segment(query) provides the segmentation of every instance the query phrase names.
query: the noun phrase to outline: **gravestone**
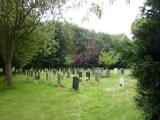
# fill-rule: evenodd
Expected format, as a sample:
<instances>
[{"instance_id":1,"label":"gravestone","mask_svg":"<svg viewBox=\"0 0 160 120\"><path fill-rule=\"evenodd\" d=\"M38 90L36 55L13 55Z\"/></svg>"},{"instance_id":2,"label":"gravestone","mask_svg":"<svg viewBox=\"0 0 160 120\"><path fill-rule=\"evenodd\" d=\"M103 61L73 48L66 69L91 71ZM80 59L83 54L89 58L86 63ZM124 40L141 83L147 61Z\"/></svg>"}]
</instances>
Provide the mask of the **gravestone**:
<instances>
[{"instance_id":1,"label":"gravestone","mask_svg":"<svg viewBox=\"0 0 160 120\"><path fill-rule=\"evenodd\" d=\"M40 80L40 73L41 72L37 71L35 77L36 75L35 79L37 80Z\"/></svg>"},{"instance_id":2,"label":"gravestone","mask_svg":"<svg viewBox=\"0 0 160 120\"><path fill-rule=\"evenodd\" d=\"M122 67L120 70L121 75L122 74L124 74L124 69Z\"/></svg>"},{"instance_id":3,"label":"gravestone","mask_svg":"<svg viewBox=\"0 0 160 120\"><path fill-rule=\"evenodd\" d=\"M72 88L75 90L79 90L79 78L75 76L73 77L73 81Z\"/></svg>"},{"instance_id":4,"label":"gravestone","mask_svg":"<svg viewBox=\"0 0 160 120\"><path fill-rule=\"evenodd\" d=\"M86 73L86 81L89 81L90 79L90 74L89 69Z\"/></svg>"},{"instance_id":5,"label":"gravestone","mask_svg":"<svg viewBox=\"0 0 160 120\"><path fill-rule=\"evenodd\" d=\"M95 80L98 81L99 81L99 73L96 69L95 74Z\"/></svg>"},{"instance_id":6,"label":"gravestone","mask_svg":"<svg viewBox=\"0 0 160 120\"><path fill-rule=\"evenodd\" d=\"M27 80L28 80L29 75L29 71L27 70L25 70L26 81Z\"/></svg>"},{"instance_id":7,"label":"gravestone","mask_svg":"<svg viewBox=\"0 0 160 120\"><path fill-rule=\"evenodd\" d=\"M125 81L124 77L120 77L119 85L122 87L125 85Z\"/></svg>"},{"instance_id":8,"label":"gravestone","mask_svg":"<svg viewBox=\"0 0 160 120\"><path fill-rule=\"evenodd\" d=\"M57 85L60 86L61 84L61 76L60 72L58 72L57 77Z\"/></svg>"},{"instance_id":9,"label":"gravestone","mask_svg":"<svg viewBox=\"0 0 160 120\"><path fill-rule=\"evenodd\" d=\"M117 74L118 72L118 68L114 68L114 73Z\"/></svg>"},{"instance_id":10,"label":"gravestone","mask_svg":"<svg viewBox=\"0 0 160 120\"><path fill-rule=\"evenodd\" d=\"M79 78L79 81L82 82L82 72L80 70L78 74Z\"/></svg>"},{"instance_id":11,"label":"gravestone","mask_svg":"<svg viewBox=\"0 0 160 120\"><path fill-rule=\"evenodd\" d=\"M51 82L51 76L50 72L46 72L46 80L48 84L49 86Z\"/></svg>"}]
</instances>

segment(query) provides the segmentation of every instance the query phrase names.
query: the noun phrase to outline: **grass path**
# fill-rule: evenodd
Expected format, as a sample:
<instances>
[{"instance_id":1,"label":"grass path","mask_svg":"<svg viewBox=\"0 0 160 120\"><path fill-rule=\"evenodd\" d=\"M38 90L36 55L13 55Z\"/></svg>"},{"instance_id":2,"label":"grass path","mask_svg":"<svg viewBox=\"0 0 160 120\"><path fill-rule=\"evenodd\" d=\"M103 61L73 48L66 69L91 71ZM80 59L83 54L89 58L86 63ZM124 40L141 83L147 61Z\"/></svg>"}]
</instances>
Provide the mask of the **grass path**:
<instances>
[{"instance_id":1,"label":"grass path","mask_svg":"<svg viewBox=\"0 0 160 120\"><path fill-rule=\"evenodd\" d=\"M55 75L52 81L52 85L48 86L44 79L45 75L43 74L38 84L34 84L32 78L26 81L24 75L18 75L14 76L14 81L15 89L11 90L7 90L3 88L3 79L4 78L0 77L0 120L140 120L140 111L136 107L133 98L136 95L135 88L136 81L127 75L126 76L127 80L126 85L123 89L112 93L104 92L103 89L115 86L117 86L119 82L119 74L112 74L110 79L101 78L99 84L95 81L93 75L90 82L83 81L80 85L80 91L75 91L71 89L72 83L72 79L65 79L62 81L65 87L66 88L60 88L55 85L56 84Z\"/></svg>"}]
</instances>

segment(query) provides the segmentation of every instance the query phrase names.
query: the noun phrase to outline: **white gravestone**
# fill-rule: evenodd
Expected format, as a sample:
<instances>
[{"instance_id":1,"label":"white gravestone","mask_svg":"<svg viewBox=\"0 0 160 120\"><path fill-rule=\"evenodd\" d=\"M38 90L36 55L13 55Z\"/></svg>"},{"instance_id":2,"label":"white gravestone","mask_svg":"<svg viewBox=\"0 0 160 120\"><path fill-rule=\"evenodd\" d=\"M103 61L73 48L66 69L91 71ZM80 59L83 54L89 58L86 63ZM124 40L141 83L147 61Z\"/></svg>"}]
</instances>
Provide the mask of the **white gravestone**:
<instances>
[{"instance_id":1,"label":"white gravestone","mask_svg":"<svg viewBox=\"0 0 160 120\"><path fill-rule=\"evenodd\" d=\"M122 86L122 88L125 84L125 80L124 77L120 77L120 81L119 82L120 86Z\"/></svg>"}]
</instances>

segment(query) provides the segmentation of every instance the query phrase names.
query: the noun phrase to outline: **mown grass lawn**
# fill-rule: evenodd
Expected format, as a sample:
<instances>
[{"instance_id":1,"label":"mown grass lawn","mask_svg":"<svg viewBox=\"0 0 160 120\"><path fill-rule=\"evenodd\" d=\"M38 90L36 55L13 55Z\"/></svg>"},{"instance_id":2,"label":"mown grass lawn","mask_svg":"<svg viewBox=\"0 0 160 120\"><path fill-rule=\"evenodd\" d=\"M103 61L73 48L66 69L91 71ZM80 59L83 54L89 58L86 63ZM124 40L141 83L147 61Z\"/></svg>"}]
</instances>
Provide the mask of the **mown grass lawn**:
<instances>
[{"instance_id":1,"label":"mown grass lawn","mask_svg":"<svg viewBox=\"0 0 160 120\"><path fill-rule=\"evenodd\" d=\"M44 72L40 80L37 84L33 83L33 79L29 77L29 80L26 80L25 76L21 74L14 76L14 84L15 88L11 90L4 89L3 84L3 77L0 77L0 120L140 120L141 116L141 113L136 107L133 99L136 94L136 81L127 75L125 75L127 79L125 87L123 89L116 91L112 93L104 92L103 89L108 88L119 85L119 74L111 74L111 78L107 79L102 77L99 82L95 82L93 75L91 81L86 82L84 79L80 86L80 91L75 91L71 89L72 85L72 78L69 79L65 77L62 81L64 85L64 88L56 87L56 75L52 79L52 85L47 85Z\"/></svg>"}]
</instances>

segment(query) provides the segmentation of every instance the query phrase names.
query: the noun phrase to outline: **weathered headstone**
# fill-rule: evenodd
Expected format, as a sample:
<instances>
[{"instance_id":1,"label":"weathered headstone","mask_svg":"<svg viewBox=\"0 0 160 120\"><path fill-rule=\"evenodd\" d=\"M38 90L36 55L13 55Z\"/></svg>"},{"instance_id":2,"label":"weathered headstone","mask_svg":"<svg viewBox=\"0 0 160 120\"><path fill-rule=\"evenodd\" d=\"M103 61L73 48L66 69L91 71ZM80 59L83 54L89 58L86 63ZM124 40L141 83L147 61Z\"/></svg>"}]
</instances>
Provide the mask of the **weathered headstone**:
<instances>
[{"instance_id":1,"label":"weathered headstone","mask_svg":"<svg viewBox=\"0 0 160 120\"><path fill-rule=\"evenodd\" d=\"M40 73L41 72L37 71L35 77L36 75L35 79L38 80L40 79Z\"/></svg>"},{"instance_id":2,"label":"weathered headstone","mask_svg":"<svg viewBox=\"0 0 160 120\"><path fill-rule=\"evenodd\" d=\"M120 70L121 75L122 74L124 74L124 69L122 67Z\"/></svg>"},{"instance_id":3,"label":"weathered headstone","mask_svg":"<svg viewBox=\"0 0 160 120\"><path fill-rule=\"evenodd\" d=\"M27 79L28 81L29 74L28 70L25 70L26 81Z\"/></svg>"},{"instance_id":4,"label":"weathered headstone","mask_svg":"<svg viewBox=\"0 0 160 120\"><path fill-rule=\"evenodd\" d=\"M60 86L61 84L61 76L60 72L58 72L57 77L57 85Z\"/></svg>"},{"instance_id":5,"label":"weathered headstone","mask_svg":"<svg viewBox=\"0 0 160 120\"><path fill-rule=\"evenodd\" d=\"M75 76L73 78L73 82L72 87L74 90L78 90L79 88L79 78Z\"/></svg>"},{"instance_id":6,"label":"weathered headstone","mask_svg":"<svg viewBox=\"0 0 160 120\"><path fill-rule=\"evenodd\" d=\"M120 86L122 86L122 88L125 84L125 80L124 77L120 77L120 81L119 82Z\"/></svg>"},{"instance_id":7,"label":"weathered headstone","mask_svg":"<svg viewBox=\"0 0 160 120\"><path fill-rule=\"evenodd\" d=\"M99 81L99 73L96 69L95 74L95 80L98 81Z\"/></svg>"},{"instance_id":8,"label":"weathered headstone","mask_svg":"<svg viewBox=\"0 0 160 120\"><path fill-rule=\"evenodd\" d=\"M51 76L50 72L46 72L46 80L48 84L49 86L51 82Z\"/></svg>"},{"instance_id":9,"label":"weathered headstone","mask_svg":"<svg viewBox=\"0 0 160 120\"><path fill-rule=\"evenodd\" d=\"M86 81L89 81L90 79L90 72L88 70L86 73Z\"/></svg>"},{"instance_id":10,"label":"weathered headstone","mask_svg":"<svg viewBox=\"0 0 160 120\"><path fill-rule=\"evenodd\" d=\"M118 68L114 68L114 73L117 74L118 72Z\"/></svg>"}]
</instances>

